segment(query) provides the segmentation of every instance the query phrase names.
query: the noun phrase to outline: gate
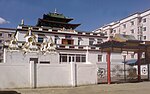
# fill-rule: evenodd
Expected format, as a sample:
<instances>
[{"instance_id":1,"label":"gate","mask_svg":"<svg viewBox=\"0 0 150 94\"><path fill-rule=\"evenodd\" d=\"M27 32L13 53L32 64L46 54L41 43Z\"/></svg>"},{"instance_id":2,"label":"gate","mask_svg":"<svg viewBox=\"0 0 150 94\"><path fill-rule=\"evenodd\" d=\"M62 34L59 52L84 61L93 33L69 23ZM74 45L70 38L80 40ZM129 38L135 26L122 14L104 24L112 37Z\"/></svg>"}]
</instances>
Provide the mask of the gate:
<instances>
[{"instance_id":1,"label":"gate","mask_svg":"<svg viewBox=\"0 0 150 94\"><path fill-rule=\"evenodd\" d=\"M137 82L138 80L138 70L137 65L132 66L120 63L121 64L111 64L111 82L113 83L117 83L132 82ZM97 64L97 77L98 83L107 83L107 63L101 63ZM148 80L148 65L141 65L141 81Z\"/></svg>"}]
</instances>

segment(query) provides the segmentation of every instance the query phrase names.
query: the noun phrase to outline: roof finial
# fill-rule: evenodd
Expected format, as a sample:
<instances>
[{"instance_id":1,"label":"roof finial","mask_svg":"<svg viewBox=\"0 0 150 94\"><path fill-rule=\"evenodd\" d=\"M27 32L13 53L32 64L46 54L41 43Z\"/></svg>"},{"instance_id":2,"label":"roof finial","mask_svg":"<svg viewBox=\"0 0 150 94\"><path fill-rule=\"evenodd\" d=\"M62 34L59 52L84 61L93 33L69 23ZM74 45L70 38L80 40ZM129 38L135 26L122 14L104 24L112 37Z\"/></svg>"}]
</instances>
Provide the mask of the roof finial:
<instances>
[{"instance_id":1,"label":"roof finial","mask_svg":"<svg viewBox=\"0 0 150 94\"><path fill-rule=\"evenodd\" d=\"M24 20L22 18L21 23L21 25L24 25Z\"/></svg>"},{"instance_id":2,"label":"roof finial","mask_svg":"<svg viewBox=\"0 0 150 94\"><path fill-rule=\"evenodd\" d=\"M57 13L57 10L56 7L54 13Z\"/></svg>"}]
</instances>

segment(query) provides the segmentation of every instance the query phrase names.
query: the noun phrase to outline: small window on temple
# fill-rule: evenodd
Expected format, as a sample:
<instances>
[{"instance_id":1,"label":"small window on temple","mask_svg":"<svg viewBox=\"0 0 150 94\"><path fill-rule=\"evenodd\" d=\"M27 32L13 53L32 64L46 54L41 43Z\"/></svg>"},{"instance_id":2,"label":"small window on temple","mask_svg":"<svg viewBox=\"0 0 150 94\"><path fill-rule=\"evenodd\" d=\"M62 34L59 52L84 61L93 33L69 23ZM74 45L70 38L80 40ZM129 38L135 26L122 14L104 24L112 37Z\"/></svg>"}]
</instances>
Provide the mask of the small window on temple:
<instances>
[{"instance_id":1,"label":"small window on temple","mask_svg":"<svg viewBox=\"0 0 150 94\"><path fill-rule=\"evenodd\" d=\"M56 45L59 38L56 34L55 36L54 42Z\"/></svg>"},{"instance_id":2,"label":"small window on temple","mask_svg":"<svg viewBox=\"0 0 150 94\"><path fill-rule=\"evenodd\" d=\"M134 54L131 54L131 58L134 58Z\"/></svg>"},{"instance_id":3,"label":"small window on temple","mask_svg":"<svg viewBox=\"0 0 150 94\"><path fill-rule=\"evenodd\" d=\"M43 37L38 37L38 42L42 43L43 41Z\"/></svg>"},{"instance_id":4,"label":"small window on temple","mask_svg":"<svg viewBox=\"0 0 150 94\"><path fill-rule=\"evenodd\" d=\"M94 38L89 38L89 45L93 45L94 43Z\"/></svg>"},{"instance_id":5,"label":"small window on temple","mask_svg":"<svg viewBox=\"0 0 150 94\"><path fill-rule=\"evenodd\" d=\"M98 62L101 62L102 60L102 55L98 55Z\"/></svg>"},{"instance_id":6,"label":"small window on temple","mask_svg":"<svg viewBox=\"0 0 150 94\"><path fill-rule=\"evenodd\" d=\"M82 38L80 37L78 37L78 45L81 45Z\"/></svg>"},{"instance_id":7,"label":"small window on temple","mask_svg":"<svg viewBox=\"0 0 150 94\"><path fill-rule=\"evenodd\" d=\"M66 35L65 38L70 39L72 37L70 35Z\"/></svg>"},{"instance_id":8,"label":"small window on temple","mask_svg":"<svg viewBox=\"0 0 150 94\"><path fill-rule=\"evenodd\" d=\"M104 40L100 39L97 39L97 44L103 43L101 42Z\"/></svg>"}]
</instances>

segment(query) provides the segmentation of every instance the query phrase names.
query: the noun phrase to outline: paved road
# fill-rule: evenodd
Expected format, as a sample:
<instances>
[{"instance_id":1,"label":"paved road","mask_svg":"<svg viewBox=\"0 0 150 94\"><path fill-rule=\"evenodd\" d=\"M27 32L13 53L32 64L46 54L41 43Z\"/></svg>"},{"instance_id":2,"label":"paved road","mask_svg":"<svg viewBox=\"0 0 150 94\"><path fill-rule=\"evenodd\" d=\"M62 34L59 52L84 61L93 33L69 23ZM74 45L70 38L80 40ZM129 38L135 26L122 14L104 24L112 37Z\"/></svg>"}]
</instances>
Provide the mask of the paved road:
<instances>
[{"instance_id":1,"label":"paved road","mask_svg":"<svg viewBox=\"0 0 150 94\"><path fill-rule=\"evenodd\" d=\"M18 92L17 94L45 94L150 94L150 82L142 82L138 83L131 83L117 84L113 84L109 85L105 84L93 85L86 86L72 87L56 88L46 88L30 89L10 89L8 90L7 88L7 91L14 91Z\"/></svg>"}]
</instances>

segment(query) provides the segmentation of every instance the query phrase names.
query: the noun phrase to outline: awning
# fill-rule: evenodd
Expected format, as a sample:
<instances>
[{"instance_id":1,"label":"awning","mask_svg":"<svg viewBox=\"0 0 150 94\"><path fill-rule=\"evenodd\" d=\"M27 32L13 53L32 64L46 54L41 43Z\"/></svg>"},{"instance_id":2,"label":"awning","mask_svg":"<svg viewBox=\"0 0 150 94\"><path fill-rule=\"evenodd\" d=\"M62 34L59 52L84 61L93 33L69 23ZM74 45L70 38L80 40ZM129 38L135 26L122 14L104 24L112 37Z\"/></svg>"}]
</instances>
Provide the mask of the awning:
<instances>
[{"instance_id":1,"label":"awning","mask_svg":"<svg viewBox=\"0 0 150 94\"><path fill-rule=\"evenodd\" d=\"M127 60L126 59L125 64L130 65L137 65L138 63L137 59L130 59L132 60ZM141 65L144 65L148 63L145 62L145 58L143 58L139 61L141 61ZM122 63L124 63L123 61Z\"/></svg>"},{"instance_id":2,"label":"awning","mask_svg":"<svg viewBox=\"0 0 150 94\"><path fill-rule=\"evenodd\" d=\"M129 60L124 61L126 62L121 62L124 63L128 65L135 65L137 61L137 59L133 59Z\"/></svg>"}]
</instances>

